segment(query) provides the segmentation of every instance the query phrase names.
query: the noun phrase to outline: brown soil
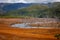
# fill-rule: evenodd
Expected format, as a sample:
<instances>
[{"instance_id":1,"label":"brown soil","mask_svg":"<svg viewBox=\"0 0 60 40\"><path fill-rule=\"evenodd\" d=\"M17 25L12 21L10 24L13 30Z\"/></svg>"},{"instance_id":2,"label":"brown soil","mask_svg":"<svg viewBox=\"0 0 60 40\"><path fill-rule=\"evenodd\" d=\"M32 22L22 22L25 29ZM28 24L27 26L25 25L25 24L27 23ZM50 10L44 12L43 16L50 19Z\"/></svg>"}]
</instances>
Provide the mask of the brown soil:
<instances>
[{"instance_id":1,"label":"brown soil","mask_svg":"<svg viewBox=\"0 0 60 40\"><path fill-rule=\"evenodd\" d=\"M7 19L3 20L5 19L0 19L0 40L58 40L53 36L56 34L60 34L60 29L56 29L54 28L50 29L38 28L33 28L35 29L31 28L29 29L21 28L13 28L9 25L18 21L17 19L15 20L16 19L11 20L13 19ZM19 20L21 20L20 18Z\"/></svg>"}]
</instances>

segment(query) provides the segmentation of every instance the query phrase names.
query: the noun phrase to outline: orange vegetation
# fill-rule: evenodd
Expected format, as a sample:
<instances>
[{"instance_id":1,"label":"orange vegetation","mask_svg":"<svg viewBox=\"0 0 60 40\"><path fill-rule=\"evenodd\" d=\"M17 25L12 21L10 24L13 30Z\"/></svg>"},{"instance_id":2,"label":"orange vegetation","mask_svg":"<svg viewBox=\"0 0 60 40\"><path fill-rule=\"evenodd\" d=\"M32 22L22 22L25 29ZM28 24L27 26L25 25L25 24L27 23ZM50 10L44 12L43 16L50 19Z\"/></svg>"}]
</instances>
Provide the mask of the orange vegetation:
<instances>
[{"instance_id":1,"label":"orange vegetation","mask_svg":"<svg viewBox=\"0 0 60 40\"><path fill-rule=\"evenodd\" d=\"M9 25L12 23L18 22L15 20L10 20L12 19L8 20L5 19L4 21L2 20L0 20L0 40L58 40L53 36L56 34L60 34L60 29L52 28L53 29L48 29L46 28L47 29L43 28L29 28L31 29L23 28L13 28ZM8 24L8 22L9 22L9 23Z\"/></svg>"}]
</instances>

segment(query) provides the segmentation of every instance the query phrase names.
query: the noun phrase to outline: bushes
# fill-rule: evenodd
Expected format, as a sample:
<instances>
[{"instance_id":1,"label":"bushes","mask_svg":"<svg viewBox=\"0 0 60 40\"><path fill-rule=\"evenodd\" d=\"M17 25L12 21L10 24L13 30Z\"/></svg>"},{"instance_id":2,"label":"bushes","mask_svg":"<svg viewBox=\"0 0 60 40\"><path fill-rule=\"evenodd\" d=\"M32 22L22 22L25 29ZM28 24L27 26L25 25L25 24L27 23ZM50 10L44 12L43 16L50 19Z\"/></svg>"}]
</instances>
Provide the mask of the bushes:
<instances>
[{"instance_id":1,"label":"bushes","mask_svg":"<svg viewBox=\"0 0 60 40\"><path fill-rule=\"evenodd\" d=\"M3 16L1 17L0 15L0 18L24 18L24 16Z\"/></svg>"},{"instance_id":2,"label":"bushes","mask_svg":"<svg viewBox=\"0 0 60 40\"><path fill-rule=\"evenodd\" d=\"M58 39L60 39L60 34L55 34L54 38L55 37Z\"/></svg>"}]
</instances>

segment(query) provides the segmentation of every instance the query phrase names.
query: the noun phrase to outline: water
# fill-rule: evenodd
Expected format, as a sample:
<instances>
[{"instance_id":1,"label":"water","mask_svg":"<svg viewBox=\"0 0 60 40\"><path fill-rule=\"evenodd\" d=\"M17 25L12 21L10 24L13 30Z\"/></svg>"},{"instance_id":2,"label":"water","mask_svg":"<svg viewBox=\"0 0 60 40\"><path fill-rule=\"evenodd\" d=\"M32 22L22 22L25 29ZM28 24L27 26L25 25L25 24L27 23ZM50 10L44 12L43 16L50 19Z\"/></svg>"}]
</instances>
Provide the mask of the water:
<instances>
[{"instance_id":1,"label":"water","mask_svg":"<svg viewBox=\"0 0 60 40\"><path fill-rule=\"evenodd\" d=\"M24 28L30 28L32 27L27 24L29 23L23 23L21 24L16 24L10 25L13 27Z\"/></svg>"},{"instance_id":2,"label":"water","mask_svg":"<svg viewBox=\"0 0 60 40\"><path fill-rule=\"evenodd\" d=\"M23 23L21 24L14 24L10 26L12 27L23 28L44 28L47 29L45 28L49 29L52 27L34 27L27 25L31 23Z\"/></svg>"}]
</instances>

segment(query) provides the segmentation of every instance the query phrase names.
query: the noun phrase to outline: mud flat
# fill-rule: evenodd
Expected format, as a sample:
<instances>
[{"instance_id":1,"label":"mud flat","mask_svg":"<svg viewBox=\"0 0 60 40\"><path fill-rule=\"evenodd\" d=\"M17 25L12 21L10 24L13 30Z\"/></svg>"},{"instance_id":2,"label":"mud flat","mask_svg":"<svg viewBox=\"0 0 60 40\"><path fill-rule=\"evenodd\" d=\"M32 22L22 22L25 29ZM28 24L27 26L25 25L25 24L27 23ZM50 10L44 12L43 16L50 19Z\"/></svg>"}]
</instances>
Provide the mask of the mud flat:
<instances>
[{"instance_id":1,"label":"mud flat","mask_svg":"<svg viewBox=\"0 0 60 40\"><path fill-rule=\"evenodd\" d=\"M30 23L29 26L31 26L36 27L34 26L39 27L60 27L60 23L57 19L51 18L23 18L25 19L21 18L0 18L0 24L8 24L6 25L17 24L26 23Z\"/></svg>"},{"instance_id":2,"label":"mud flat","mask_svg":"<svg viewBox=\"0 0 60 40\"><path fill-rule=\"evenodd\" d=\"M3 26L0 30L0 40L58 40L53 36L56 34L60 34L60 29L56 29L54 28L55 29L51 29L39 28L32 28L28 29L22 28L10 28L12 27L8 28L10 27L3 28Z\"/></svg>"},{"instance_id":3,"label":"mud flat","mask_svg":"<svg viewBox=\"0 0 60 40\"><path fill-rule=\"evenodd\" d=\"M60 28L56 28L50 27L52 28L47 27L43 28L45 27L35 28L20 28L13 26L15 27L11 27L11 24L15 25L13 24L18 24L22 25L21 22L17 22L18 20L21 21L19 20L23 20L21 19L16 20L18 19L0 19L0 40L58 40L53 36L56 34L60 34ZM40 20L41 20L41 19L40 18ZM25 20L25 22L26 22L26 21ZM33 23L34 23L34 22L33 21ZM54 23L54 25L55 25L55 24ZM34 26L35 26L35 25L34 24ZM59 40L60 40L60 39L59 38Z\"/></svg>"},{"instance_id":4,"label":"mud flat","mask_svg":"<svg viewBox=\"0 0 60 40\"><path fill-rule=\"evenodd\" d=\"M55 34L60 34L60 29L50 28L48 29L48 28L15 28L15 27L6 26L6 24L5 24L5 27L4 24L0 25L0 40L58 40L54 36ZM4 27L3 27L4 26Z\"/></svg>"}]
</instances>

